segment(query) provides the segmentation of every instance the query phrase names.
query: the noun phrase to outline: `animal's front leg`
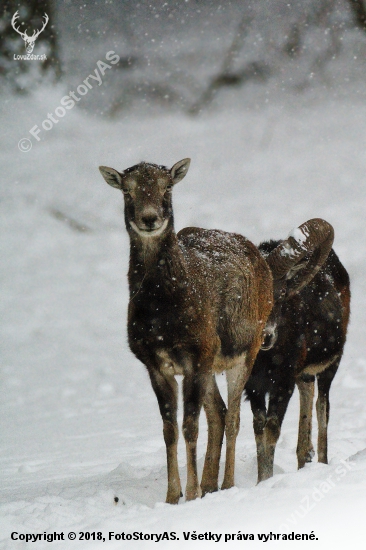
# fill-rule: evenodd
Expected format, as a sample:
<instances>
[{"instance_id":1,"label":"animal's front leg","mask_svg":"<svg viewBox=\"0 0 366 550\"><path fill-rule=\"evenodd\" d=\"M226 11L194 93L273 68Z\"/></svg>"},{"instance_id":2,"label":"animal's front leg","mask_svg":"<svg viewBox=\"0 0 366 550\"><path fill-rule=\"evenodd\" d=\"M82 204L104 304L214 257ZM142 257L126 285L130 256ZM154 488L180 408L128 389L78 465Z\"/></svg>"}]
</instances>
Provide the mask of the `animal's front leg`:
<instances>
[{"instance_id":1,"label":"animal's front leg","mask_svg":"<svg viewBox=\"0 0 366 550\"><path fill-rule=\"evenodd\" d=\"M199 416L203 401L205 391L205 387L207 383L207 375L201 375L197 373L189 373L184 376L183 385L184 414L183 425L183 432L186 444L187 464L187 475L186 500L192 500L201 496L201 489L198 481L197 466L197 444L199 421Z\"/></svg>"},{"instance_id":2,"label":"animal's front leg","mask_svg":"<svg viewBox=\"0 0 366 550\"><path fill-rule=\"evenodd\" d=\"M177 504L182 494L178 466L177 454L178 436L177 413L177 383L173 375L162 374L157 368L150 368L149 372L151 383L157 397L160 411L163 421L163 431L166 447L167 463L168 485L166 502L172 504Z\"/></svg>"}]
</instances>

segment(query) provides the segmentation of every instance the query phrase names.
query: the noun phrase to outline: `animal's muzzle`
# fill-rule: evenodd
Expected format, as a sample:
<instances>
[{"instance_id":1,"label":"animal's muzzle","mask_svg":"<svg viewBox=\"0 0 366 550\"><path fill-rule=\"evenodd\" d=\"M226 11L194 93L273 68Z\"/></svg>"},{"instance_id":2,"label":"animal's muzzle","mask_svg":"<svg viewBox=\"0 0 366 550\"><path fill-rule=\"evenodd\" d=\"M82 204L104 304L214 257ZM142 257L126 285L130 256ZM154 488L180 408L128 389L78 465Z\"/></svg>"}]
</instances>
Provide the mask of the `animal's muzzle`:
<instances>
[{"instance_id":1,"label":"animal's muzzle","mask_svg":"<svg viewBox=\"0 0 366 550\"><path fill-rule=\"evenodd\" d=\"M267 327L264 331L263 337L263 341L261 346L261 350L265 350L266 351L272 348L274 345L277 339L277 331L275 326L273 327Z\"/></svg>"}]
</instances>

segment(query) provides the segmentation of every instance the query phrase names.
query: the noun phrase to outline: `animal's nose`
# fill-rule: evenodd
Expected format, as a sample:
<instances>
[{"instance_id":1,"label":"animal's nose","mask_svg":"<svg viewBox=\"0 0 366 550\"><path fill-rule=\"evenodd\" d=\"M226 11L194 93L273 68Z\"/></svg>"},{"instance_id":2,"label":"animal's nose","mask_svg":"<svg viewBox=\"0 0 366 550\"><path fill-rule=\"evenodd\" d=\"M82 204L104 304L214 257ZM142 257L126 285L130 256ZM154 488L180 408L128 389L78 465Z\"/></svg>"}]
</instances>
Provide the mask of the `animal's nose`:
<instances>
[{"instance_id":1,"label":"animal's nose","mask_svg":"<svg viewBox=\"0 0 366 550\"><path fill-rule=\"evenodd\" d=\"M263 339L261 347L262 350L267 350L271 349L274 345L277 339L277 334L275 329L273 328L269 329L267 328L264 332Z\"/></svg>"},{"instance_id":2,"label":"animal's nose","mask_svg":"<svg viewBox=\"0 0 366 550\"><path fill-rule=\"evenodd\" d=\"M158 216L157 214L153 212L149 212L149 213L144 214L141 219L145 226L150 229L153 229L158 218Z\"/></svg>"}]
</instances>

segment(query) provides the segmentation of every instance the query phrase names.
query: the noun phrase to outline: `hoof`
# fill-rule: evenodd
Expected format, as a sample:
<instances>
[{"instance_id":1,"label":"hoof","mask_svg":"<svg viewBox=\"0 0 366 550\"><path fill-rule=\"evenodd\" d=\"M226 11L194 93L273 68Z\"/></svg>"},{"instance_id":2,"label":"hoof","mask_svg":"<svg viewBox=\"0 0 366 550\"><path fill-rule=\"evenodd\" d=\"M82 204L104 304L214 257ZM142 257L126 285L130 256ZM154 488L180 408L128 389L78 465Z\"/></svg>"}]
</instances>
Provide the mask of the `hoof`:
<instances>
[{"instance_id":1,"label":"hoof","mask_svg":"<svg viewBox=\"0 0 366 550\"><path fill-rule=\"evenodd\" d=\"M273 471L269 472L267 472L261 475L260 478L258 475L257 484L257 485L261 482L265 481L270 478L273 477Z\"/></svg>"},{"instance_id":2,"label":"hoof","mask_svg":"<svg viewBox=\"0 0 366 550\"><path fill-rule=\"evenodd\" d=\"M179 499L180 497L175 498L167 497L165 502L168 504L177 505L179 503Z\"/></svg>"},{"instance_id":3,"label":"hoof","mask_svg":"<svg viewBox=\"0 0 366 550\"><path fill-rule=\"evenodd\" d=\"M194 500L198 498L201 498L202 494L201 489L199 486L198 488L190 489L186 489L186 496L185 494L186 501L189 501Z\"/></svg>"},{"instance_id":4,"label":"hoof","mask_svg":"<svg viewBox=\"0 0 366 550\"><path fill-rule=\"evenodd\" d=\"M231 488L235 485L234 484L233 482L225 482L225 479L221 487L221 490L226 490Z\"/></svg>"},{"instance_id":5,"label":"hoof","mask_svg":"<svg viewBox=\"0 0 366 550\"><path fill-rule=\"evenodd\" d=\"M181 491L177 494L170 494L168 493L166 497L166 501L165 502L169 504L178 504L179 502L180 497L183 496Z\"/></svg>"},{"instance_id":6,"label":"hoof","mask_svg":"<svg viewBox=\"0 0 366 550\"><path fill-rule=\"evenodd\" d=\"M310 449L312 450L309 450L305 457L305 462L308 463L312 462L313 457L315 456L315 452L314 449Z\"/></svg>"},{"instance_id":7,"label":"hoof","mask_svg":"<svg viewBox=\"0 0 366 550\"><path fill-rule=\"evenodd\" d=\"M216 483L216 486L201 486L201 490L202 496L203 498L206 494L210 493L213 493L218 491L218 486Z\"/></svg>"}]
</instances>

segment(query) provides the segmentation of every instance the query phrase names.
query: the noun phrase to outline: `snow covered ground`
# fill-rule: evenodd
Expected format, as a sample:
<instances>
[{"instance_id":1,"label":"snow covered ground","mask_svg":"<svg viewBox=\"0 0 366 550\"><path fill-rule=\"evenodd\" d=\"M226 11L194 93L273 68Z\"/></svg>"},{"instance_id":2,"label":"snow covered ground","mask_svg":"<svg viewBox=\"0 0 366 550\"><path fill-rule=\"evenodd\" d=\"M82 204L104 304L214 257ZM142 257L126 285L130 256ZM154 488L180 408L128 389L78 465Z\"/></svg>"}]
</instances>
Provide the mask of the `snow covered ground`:
<instances>
[{"instance_id":1,"label":"snow covered ground","mask_svg":"<svg viewBox=\"0 0 366 550\"><path fill-rule=\"evenodd\" d=\"M364 513L366 501L366 362L364 330L366 322L366 247L365 224L366 186L366 103L351 90L335 99L317 99L316 95L280 99L256 107L255 94L247 106L230 107L231 95L226 97L226 107L194 119L175 114L157 116L132 114L115 121L93 118L74 108L36 143L28 153L19 152L17 142L56 109L66 91L60 87L24 98L2 97L1 133L1 279L2 357L0 413L1 431L0 534L2 549L49 548L49 541L28 542L11 540L11 533L64 533L65 540L51 543L53 549L151 547L154 541L108 539L110 533L176 534L179 540L158 542L168 548L212 547L213 540L184 540L184 533L221 534L228 546L244 545L238 534L253 534L256 540L246 542L251 549L263 544L257 533L315 533L316 540L290 543L325 549L348 544L357 550L364 547ZM97 169L99 163L121 169L143 160L170 165L184 157L193 158L188 177L174 189L176 229L192 225L240 232L256 243L267 238L284 238L292 228L312 217L323 217L335 227L335 249L351 275L352 289L352 314L345 354L331 391L331 414L329 430L329 466L313 463L297 473L296 464L298 394L292 398L275 456L275 477L256 487L256 460L249 405L244 402L237 449L236 488L174 507L164 504L166 486L165 449L157 403L144 368L128 350L126 332L128 240L124 227L121 195L104 183ZM68 532L102 532L107 541L68 541ZM206 426L202 415L198 452L200 468L204 459ZM179 453L183 480L185 475L185 455L182 437ZM267 547L281 547L286 543L268 540ZM220 387L225 391L224 377L219 378Z\"/></svg>"}]
</instances>

